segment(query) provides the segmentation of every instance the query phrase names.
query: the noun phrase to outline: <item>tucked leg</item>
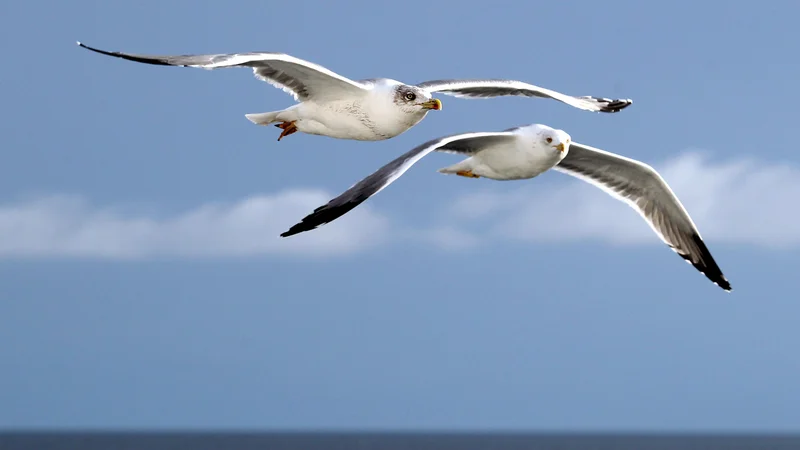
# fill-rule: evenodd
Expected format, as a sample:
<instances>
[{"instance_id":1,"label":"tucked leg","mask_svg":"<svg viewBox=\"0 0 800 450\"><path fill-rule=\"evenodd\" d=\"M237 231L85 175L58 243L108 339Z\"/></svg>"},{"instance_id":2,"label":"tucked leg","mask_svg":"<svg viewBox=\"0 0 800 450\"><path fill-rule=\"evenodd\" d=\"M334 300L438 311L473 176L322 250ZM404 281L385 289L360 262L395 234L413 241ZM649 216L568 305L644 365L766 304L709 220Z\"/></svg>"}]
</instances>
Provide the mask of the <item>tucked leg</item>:
<instances>
[{"instance_id":1,"label":"tucked leg","mask_svg":"<svg viewBox=\"0 0 800 450\"><path fill-rule=\"evenodd\" d=\"M284 122L274 125L283 130L279 136L278 141L279 141L284 137L292 134L297 132L297 127L295 121L289 122Z\"/></svg>"},{"instance_id":2,"label":"tucked leg","mask_svg":"<svg viewBox=\"0 0 800 450\"><path fill-rule=\"evenodd\" d=\"M475 175L471 170L466 170L468 171L460 171L456 172L456 175L469 178L480 178L480 176L479 175Z\"/></svg>"}]
</instances>

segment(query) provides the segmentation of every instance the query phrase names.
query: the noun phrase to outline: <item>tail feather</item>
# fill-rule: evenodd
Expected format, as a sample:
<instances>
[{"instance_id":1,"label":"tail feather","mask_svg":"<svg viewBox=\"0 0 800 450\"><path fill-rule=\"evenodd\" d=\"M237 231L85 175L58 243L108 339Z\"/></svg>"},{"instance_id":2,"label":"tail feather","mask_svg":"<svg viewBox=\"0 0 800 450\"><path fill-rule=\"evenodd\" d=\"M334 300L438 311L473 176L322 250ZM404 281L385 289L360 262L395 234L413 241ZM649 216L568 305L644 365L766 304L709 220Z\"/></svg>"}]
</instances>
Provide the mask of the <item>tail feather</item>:
<instances>
[{"instance_id":1,"label":"tail feather","mask_svg":"<svg viewBox=\"0 0 800 450\"><path fill-rule=\"evenodd\" d=\"M439 173L448 174L456 174L457 172L470 170L471 166L468 162L469 158L463 161L462 161L450 166L439 169L438 170Z\"/></svg>"},{"instance_id":2,"label":"tail feather","mask_svg":"<svg viewBox=\"0 0 800 450\"><path fill-rule=\"evenodd\" d=\"M268 125L278 121L277 116L281 111L276 111L272 112L258 113L246 114L245 117L253 123L259 125Z\"/></svg>"}]
</instances>

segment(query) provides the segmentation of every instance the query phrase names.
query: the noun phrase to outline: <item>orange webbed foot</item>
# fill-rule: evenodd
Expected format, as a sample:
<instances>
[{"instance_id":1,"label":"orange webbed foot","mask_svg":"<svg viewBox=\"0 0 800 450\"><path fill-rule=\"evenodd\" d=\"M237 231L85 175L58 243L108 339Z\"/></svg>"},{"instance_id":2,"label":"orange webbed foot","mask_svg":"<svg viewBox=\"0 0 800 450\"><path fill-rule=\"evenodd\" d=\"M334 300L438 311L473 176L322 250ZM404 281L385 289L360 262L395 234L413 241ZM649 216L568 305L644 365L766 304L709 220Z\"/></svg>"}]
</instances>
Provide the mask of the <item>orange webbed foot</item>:
<instances>
[{"instance_id":1,"label":"orange webbed foot","mask_svg":"<svg viewBox=\"0 0 800 450\"><path fill-rule=\"evenodd\" d=\"M278 138L278 142L284 137L288 136L298 131L295 121L289 122L284 122L274 125L283 130Z\"/></svg>"}]
</instances>

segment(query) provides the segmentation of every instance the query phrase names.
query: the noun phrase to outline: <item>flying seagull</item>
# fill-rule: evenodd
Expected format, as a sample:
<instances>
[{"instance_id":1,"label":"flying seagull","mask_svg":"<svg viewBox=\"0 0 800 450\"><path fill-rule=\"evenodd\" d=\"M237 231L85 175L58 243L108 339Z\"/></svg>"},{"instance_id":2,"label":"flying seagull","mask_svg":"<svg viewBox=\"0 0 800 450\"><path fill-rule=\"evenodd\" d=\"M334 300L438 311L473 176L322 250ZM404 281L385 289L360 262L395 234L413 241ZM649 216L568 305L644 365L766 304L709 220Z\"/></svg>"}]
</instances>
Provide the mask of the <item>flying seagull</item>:
<instances>
[{"instance_id":1,"label":"flying seagull","mask_svg":"<svg viewBox=\"0 0 800 450\"><path fill-rule=\"evenodd\" d=\"M632 100L615 100L589 96L575 97L522 82L509 80L439 80L410 85L386 78L351 80L316 64L282 53L259 52L224 54L162 56L132 54L102 50L77 42L80 47L102 54L148 64L212 69L234 67L251 67L256 77L292 95L298 103L284 110L244 115L252 122L259 125L274 124L283 130L277 140L297 132L343 139L373 141L389 139L406 131L418 123L432 110L442 110L441 100L431 97L434 92L465 98L485 98L503 96L517 96L551 98L583 110L608 113L617 112L632 104Z\"/></svg>"},{"instance_id":2,"label":"flying seagull","mask_svg":"<svg viewBox=\"0 0 800 450\"><path fill-rule=\"evenodd\" d=\"M724 290L731 291L731 286L714 260L689 215L663 178L651 167L641 162L572 141L570 135L563 131L539 123L498 132L477 132L453 135L432 140L411 150L379 169L310 214L280 236L285 237L308 231L335 220L379 192L397 179L419 160L432 151L461 154L467 158L451 166L439 169L441 173L473 178L483 177L496 180L516 180L533 178L550 169L571 175L596 186L635 209L666 244L689 263Z\"/></svg>"}]
</instances>

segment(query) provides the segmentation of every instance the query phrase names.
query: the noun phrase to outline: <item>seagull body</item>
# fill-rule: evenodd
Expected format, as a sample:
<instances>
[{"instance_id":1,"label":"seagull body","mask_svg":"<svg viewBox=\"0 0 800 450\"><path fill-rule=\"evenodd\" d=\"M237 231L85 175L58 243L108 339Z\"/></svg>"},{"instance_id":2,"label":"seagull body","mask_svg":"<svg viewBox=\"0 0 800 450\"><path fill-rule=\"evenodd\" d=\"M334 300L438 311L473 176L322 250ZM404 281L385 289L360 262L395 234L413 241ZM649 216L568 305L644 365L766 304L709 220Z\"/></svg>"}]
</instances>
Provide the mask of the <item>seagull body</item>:
<instances>
[{"instance_id":1,"label":"seagull body","mask_svg":"<svg viewBox=\"0 0 800 450\"><path fill-rule=\"evenodd\" d=\"M501 181L527 179L533 178L557 165L566 155L566 149L569 145L571 137L563 131L540 125L533 125L512 130L496 135L504 137L483 150L477 152L472 156L456 164L439 170L441 173L458 175L473 178L483 177ZM531 141L537 142L542 139L547 145L530 145ZM438 149L438 151L447 151L448 145Z\"/></svg>"},{"instance_id":2,"label":"seagull body","mask_svg":"<svg viewBox=\"0 0 800 450\"><path fill-rule=\"evenodd\" d=\"M296 132L346 139L369 141L385 140L401 134L417 124L432 110L441 110L442 102L431 95L437 92L462 98L488 98L502 96L516 96L549 98L586 111L612 113L620 111L633 103L630 99L618 100L588 96L572 96L518 81L508 80L437 80L411 85L387 78L351 80L316 64L286 54L265 52L197 55L140 55L96 49L78 42L81 47L102 54L147 64L212 69L235 67L251 67L256 77L291 94L299 103L281 111L246 114L247 119L258 125L274 124L283 130L278 140Z\"/></svg>"},{"instance_id":3,"label":"seagull body","mask_svg":"<svg viewBox=\"0 0 800 450\"><path fill-rule=\"evenodd\" d=\"M368 89L344 99L307 100L280 111L252 114L245 114L249 121L259 125L266 125L277 122L284 123L294 123L297 131L309 134L326 136L335 138L368 141L385 140L403 133L421 121L429 111L441 109L441 102L421 91L404 88L402 83L389 79L377 79L366 82L361 81ZM395 102L408 102L397 98L402 98L410 92L422 100L411 103L407 106Z\"/></svg>"},{"instance_id":4,"label":"seagull body","mask_svg":"<svg viewBox=\"0 0 800 450\"><path fill-rule=\"evenodd\" d=\"M650 166L641 162L572 141L570 134L539 123L498 132L483 132L459 134L431 140L413 149L387 164L313 212L280 236L285 237L311 230L337 219L382 190L398 178L423 157L433 151L459 154L468 157L456 164L440 169L438 172L472 178L488 178L496 180L516 180L533 178L551 169L573 176L596 186L615 198L628 204L642 216L662 241L715 284L727 291L731 290L730 284L713 258L686 210L661 176Z\"/></svg>"}]
</instances>

